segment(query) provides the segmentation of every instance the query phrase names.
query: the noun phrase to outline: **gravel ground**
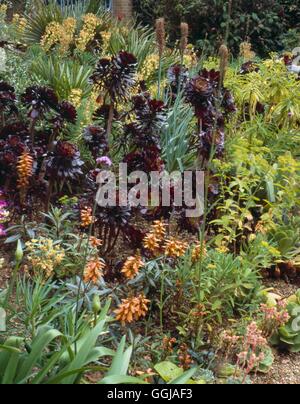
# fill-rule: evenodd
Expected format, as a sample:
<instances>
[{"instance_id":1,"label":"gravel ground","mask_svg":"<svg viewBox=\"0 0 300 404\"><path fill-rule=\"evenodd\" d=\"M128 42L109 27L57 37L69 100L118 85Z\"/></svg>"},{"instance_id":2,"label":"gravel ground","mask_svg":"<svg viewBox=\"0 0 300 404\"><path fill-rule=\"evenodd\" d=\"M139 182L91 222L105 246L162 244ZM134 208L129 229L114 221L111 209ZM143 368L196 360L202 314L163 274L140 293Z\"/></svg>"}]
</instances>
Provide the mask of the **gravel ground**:
<instances>
[{"instance_id":1,"label":"gravel ground","mask_svg":"<svg viewBox=\"0 0 300 404\"><path fill-rule=\"evenodd\" d=\"M255 384L300 384L300 354L296 354L280 353L276 350L274 350L275 361L272 368L268 374L264 375L258 375L253 380ZM266 287L274 289L274 293L278 294L285 298L289 297L293 294L300 288L299 281L294 283L288 283L282 280L278 280L274 281L266 278L265 283Z\"/></svg>"}]
</instances>

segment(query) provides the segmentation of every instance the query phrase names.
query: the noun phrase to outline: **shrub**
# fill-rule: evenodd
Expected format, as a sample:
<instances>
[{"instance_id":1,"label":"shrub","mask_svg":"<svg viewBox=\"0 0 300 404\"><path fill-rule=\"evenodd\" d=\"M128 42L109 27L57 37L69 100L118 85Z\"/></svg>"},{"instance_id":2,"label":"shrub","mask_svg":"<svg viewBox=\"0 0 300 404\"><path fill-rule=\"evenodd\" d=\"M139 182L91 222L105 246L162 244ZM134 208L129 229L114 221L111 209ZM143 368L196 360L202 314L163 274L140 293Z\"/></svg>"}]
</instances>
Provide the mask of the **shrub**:
<instances>
[{"instance_id":1,"label":"shrub","mask_svg":"<svg viewBox=\"0 0 300 404\"><path fill-rule=\"evenodd\" d=\"M249 37L255 51L261 55L265 55L272 51L282 48L281 33L291 28L295 28L299 23L299 0L294 1L286 0L272 0L256 1L238 0L233 3L232 12L232 21L230 25L229 44L232 50L238 54L239 44ZM213 46L217 47L224 40L228 18L228 6L227 2L216 0L211 1L203 0L162 0L158 1L152 0L135 0L135 9L137 10L138 18L142 21L152 25L153 19L159 16L167 16L169 28L170 38L173 41L178 35L180 22L184 20L190 25L191 31L191 41L197 42L200 47L208 43L212 50Z\"/></svg>"}]
</instances>

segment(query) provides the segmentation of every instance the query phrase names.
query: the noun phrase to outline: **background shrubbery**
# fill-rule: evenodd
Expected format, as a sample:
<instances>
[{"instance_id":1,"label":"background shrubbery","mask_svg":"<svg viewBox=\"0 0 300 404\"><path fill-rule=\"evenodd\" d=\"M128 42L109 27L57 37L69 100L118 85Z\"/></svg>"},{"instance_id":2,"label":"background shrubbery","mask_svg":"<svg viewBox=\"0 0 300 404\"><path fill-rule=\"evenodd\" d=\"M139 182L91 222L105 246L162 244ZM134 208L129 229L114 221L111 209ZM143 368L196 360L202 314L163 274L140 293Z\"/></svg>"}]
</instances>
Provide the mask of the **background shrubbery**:
<instances>
[{"instance_id":1,"label":"background shrubbery","mask_svg":"<svg viewBox=\"0 0 300 404\"><path fill-rule=\"evenodd\" d=\"M238 53L240 43L249 37L254 49L261 57L272 51L280 50L285 47L287 33L289 38L288 45L297 46L300 41L299 31L300 21L300 0L264 0L260 1L234 0L232 6L232 18L230 26L229 43L231 49ZM204 40L212 52L213 46L218 47L226 34L226 27L228 19L228 2L220 0L134 0L139 19L144 23L153 24L155 18L159 16L166 16L168 24L170 39L178 38L179 23L184 20L191 26L191 41L198 44L202 49ZM294 31L289 32L290 28Z\"/></svg>"}]
</instances>

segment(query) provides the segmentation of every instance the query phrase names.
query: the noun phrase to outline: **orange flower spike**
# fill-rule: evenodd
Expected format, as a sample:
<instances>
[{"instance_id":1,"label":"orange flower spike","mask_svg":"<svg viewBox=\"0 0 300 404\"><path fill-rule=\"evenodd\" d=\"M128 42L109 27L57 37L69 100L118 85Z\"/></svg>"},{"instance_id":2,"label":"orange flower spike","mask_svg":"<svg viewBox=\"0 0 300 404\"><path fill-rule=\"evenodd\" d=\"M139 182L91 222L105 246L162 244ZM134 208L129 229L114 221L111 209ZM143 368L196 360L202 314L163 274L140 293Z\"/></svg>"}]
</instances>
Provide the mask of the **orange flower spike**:
<instances>
[{"instance_id":1,"label":"orange flower spike","mask_svg":"<svg viewBox=\"0 0 300 404\"><path fill-rule=\"evenodd\" d=\"M163 240L166 234L166 223L165 225L163 221L154 221L154 223L152 227L153 235L154 233L156 237L160 239Z\"/></svg>"},{"instance_id":2,"label":"orange flower spike","mask_svg":"<svg viewBox=\"0 0 300 404\"><path fill-rule=\"evenodd\" d=\"M80 212L81 223L81 227L89 227L93 222L92 208L88 207L84 207Z\"/></svg>"},{"instance_id":3,"label":"orange flower spike","mask_svg":"<svg viewBox=\"0 0 300 404\"><path fill-rule=\"evenodd\" d=\"M148 304L151 302L142 294L137 297L130 298L121 300L123 301L119 306L114 312L116 315L117 322L119 320L124 327L127 323L131 323L134 321L138 321L141 317L145 317L148 311Z\"/></svg>"},{"instance_id":4,"label":"orange flower spike","mask_svg":"<svg viewBox=\"0 0 300 404\"><path fill-rule=\"evenodd\" d=\"M103 245L103 242L99 239L93 236L91 236L89 240L90 244L90 245L92 248L96 248Z\"/></svg>"},{"instance_id":5,"label":"orange flower spike","mask_svg":"<svg viewBox=\"0 0 300 404\"><path fill-rule=\"evenodd\" d=\"M137 255L129 257L127 259L121 271L125 276L125 277L129 279L133 279L137 274L140 271L138 270L144 266L144 262L142 260L140 255L138 253Z\"/></svg>"},{"instance_id":6,"label":"orange flower spike","mask_svg":"<svg viewBox=\"0 0 300 404\"><path fill-rule=\"evenodd\" d=\"M207 251L205 243L200 243L196 245L195 245L192 251L192 262L194 263L198 261L202 258L203 258L207 255Z\"/></svg>"},{"instance_id":7,"label":"orange flower spike","mask_svg":"<svg viewBox=\"0 0 300 404\"><path fill-rule=\"evenodd\" d=\"M145 237L144 242L144 247L150 251L154 253L158 252L160 249L159 241L160 243L160 241L154 234L150 233Z\"/></svg>"},{"instance_id":8,"label":"orange flower spike","mask_svg":"<svg viewBox=\"0 0 300 404\"><path fill-rule=\"evenodd\" d=\"M188 246L188 244L184 242L180 241L173 237L170 237L166 242L164 246L165 254L167 256L173 258L178 258L182 257L186 253Z\"/></svg>"},{"instance_id":9,"label":"orange flower spike","mask_svg":"<svg viewBox=\"0 0 300 404\"><path fill-rule=\"evenodd\" d=\"M103 270L105 267L105 263L98 258L89 261L86 266L84 272L84 283L88 283L91 282L95 284L102 278L103 274Z\"/></svg>"},{"instance_id":10,"label":"orange flower spike","mask_svg":"<svg viewBox=\"0 0 300 404\"><path fill-rule=\"evenodd\" d=\"M17 166L18 180L17 184L19 189L25 188L28 187L29 183L29 179L32 175L33 171L33 159L28 152L25 151L19 158L18 161Z\"/></svg>"}]
</instances>

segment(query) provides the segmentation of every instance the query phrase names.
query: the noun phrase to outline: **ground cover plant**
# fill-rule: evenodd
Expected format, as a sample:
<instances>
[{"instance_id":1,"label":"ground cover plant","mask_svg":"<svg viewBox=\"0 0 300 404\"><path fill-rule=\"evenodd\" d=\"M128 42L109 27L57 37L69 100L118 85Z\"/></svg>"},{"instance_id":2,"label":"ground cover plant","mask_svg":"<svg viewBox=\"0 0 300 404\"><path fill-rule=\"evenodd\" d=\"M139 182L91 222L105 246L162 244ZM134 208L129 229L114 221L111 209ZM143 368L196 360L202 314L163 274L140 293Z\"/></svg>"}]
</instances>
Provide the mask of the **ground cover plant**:
<instances>
[{"instance_id":1,"label":"ground cover plant","mask_svg":"<svg viewBox=\"0 0 300 404\"><path fill-rule=\"evenodd\" d=\"M265 46L262 59L255 54L249 38L237 37L233 44L231 30L237 10L226 4L226 21L221 42L210 40L217 53L190 41L189 24L182 22L177 40L168 36L168 25L163 18L156 19L154 28L139 23L115 18L97 0L60 3L35 0L28 2L23 14L12 13L7 2L0 3L0 384L248 384L262 382L277 364L280 357L289 358L300 351L300 222L299 218L300 204L300 80L296 55ZM192 193L195 198L197 172L203 172L203 211L196 217L187 217L186 211L197 207L197 199L190 200L180 187L188 171L194 181ZM115 204L100 205L99 200L99 182L109 171L115 178ZM159 192L156 196L150 183L153 173L177 173L166 185L161 178L155 183ZM126 199L119 170L120 164L125 165L134 182L125 185ZM137 170L144 173L147 195L143 200L136 175ZM166 206L162 195L167 189L170 203ZM179 195L184 203L177 204Z\"/></svg>"}]
</instances>

